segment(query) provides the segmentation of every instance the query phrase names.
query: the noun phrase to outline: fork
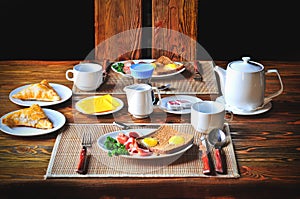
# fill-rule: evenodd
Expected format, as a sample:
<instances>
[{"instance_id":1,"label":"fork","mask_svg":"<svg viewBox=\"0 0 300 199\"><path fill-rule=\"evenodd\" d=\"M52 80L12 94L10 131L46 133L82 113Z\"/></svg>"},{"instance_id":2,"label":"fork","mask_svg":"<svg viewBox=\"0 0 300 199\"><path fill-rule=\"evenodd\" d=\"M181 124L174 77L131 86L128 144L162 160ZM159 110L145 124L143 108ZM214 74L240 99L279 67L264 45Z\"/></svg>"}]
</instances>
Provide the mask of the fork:
<instances>
[{"instance_id":1,"label":"fork","mask_svg":"<svg viewBox=\"0 0 300 199\"><path fill-rule=\"evenodd\" d=\"M81 142L82 148L80 154L80 158L78 166L76 172L80 174L85 174L87 173L88 159L87 151L87 147L91 147L92 143L91 135L90 132L84 132L83 135L82 140L82 144Z\"/></svg>"}]
</instances>

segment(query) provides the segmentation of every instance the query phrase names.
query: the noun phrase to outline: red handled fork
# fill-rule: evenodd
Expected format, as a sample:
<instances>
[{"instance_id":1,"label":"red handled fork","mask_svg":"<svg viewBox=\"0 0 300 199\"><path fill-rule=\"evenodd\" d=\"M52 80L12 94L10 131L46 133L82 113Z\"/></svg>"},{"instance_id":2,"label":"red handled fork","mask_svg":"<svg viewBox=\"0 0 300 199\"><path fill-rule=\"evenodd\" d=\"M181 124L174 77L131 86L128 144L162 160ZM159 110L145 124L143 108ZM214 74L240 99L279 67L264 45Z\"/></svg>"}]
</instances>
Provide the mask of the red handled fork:
<instances>
[{"instance_id":1,"label":"red handled fork","mask_svg":"<svg viewBox=\"0 0 300 199\"><path fill-rule=\"evenodd\" d=\"M79 163L76 172L80 174L87 174L88 164L87 147L90 147L92 145L92 141L90 132L85 132L83 133L82 142L82 150L81 148Z\"/></svg>"}]
</instances>

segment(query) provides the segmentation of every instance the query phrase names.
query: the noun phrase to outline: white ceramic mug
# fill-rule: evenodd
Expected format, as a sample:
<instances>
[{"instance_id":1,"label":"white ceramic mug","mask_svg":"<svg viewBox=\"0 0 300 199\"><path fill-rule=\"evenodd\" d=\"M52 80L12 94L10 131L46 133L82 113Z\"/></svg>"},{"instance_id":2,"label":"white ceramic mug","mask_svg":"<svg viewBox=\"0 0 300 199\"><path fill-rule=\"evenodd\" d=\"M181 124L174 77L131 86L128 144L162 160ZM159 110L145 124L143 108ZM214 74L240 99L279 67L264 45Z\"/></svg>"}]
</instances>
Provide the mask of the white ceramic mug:
<instances>
[{"instance_id":1,"label":"white ceramic mug","mask_svg":"<svg viewBox=\"0 0 300 199\"><path fill-rule=\"evenodd\" d=\"M90 91L95 90L102 84L103 80L103 69L101 65L100 64L90 63L81 63L74 66L73 69L70 69L66 71L66 79L70 81L73 81L76 87L81 90L86 91ZM73 76L74 77L69 77L70 72L71 74L72 72Z\"/></svg>"},{"instance_id":2,"label":"white ceramic mug","mask_svg":"<svg viewBox=\"0 0 300 199\"><path fill-rule=\"evenodd\" d=\"M202 132L206 132L210 130L211 129L216 128L223 129L224 123L226 122L224 121L229 122L232 120L233 116L232 112L228 111L225 110L225 106L222 103L214 101L203 101L195 103L194 103L191 108L191 123L193 127L196 131ZM229 116L229 118L227 118L227 113Z\"/></svg>"}]
</instances>

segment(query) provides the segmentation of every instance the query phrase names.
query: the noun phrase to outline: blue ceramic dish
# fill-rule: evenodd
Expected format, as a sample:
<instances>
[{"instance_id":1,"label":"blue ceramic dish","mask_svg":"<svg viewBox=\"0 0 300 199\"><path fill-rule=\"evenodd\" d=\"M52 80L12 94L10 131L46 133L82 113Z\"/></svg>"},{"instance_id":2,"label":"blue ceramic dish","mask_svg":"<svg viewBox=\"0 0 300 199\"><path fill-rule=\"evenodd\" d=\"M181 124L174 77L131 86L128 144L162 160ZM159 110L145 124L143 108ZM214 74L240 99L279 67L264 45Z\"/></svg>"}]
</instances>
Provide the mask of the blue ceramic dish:
<instances>
[{"instance_id":1,"label":"blue ceramic dish","mask_svg":"<svg viewBox=\"0 0 300 199\"><path fill-rule=\"evenodd\" d=\"M154 71L154 67L153 65L149 63L150 64L146 63L141 63L143 64L134 64L130 66L131 76L137 79L146 79L152 77L153 71Z\"/></svg>"}]
</instances>

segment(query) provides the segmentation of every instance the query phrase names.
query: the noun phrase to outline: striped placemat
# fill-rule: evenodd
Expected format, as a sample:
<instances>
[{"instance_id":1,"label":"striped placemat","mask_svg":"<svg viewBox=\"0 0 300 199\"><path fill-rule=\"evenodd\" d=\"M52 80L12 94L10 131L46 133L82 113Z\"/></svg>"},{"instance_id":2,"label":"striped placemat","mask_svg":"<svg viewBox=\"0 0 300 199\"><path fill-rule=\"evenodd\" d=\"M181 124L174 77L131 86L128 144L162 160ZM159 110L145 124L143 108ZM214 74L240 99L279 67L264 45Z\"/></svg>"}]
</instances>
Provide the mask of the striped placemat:
<instances>
[{"instance_id":1,"label":"striped placemat","mask_svg":"<svg viewBox=\"0 0 300 199\"><path fill-rule=\"evenodd\" d=\"M162 158L153 160L140 160L121 157L109 157L107 153L101 150L97 143L98 138L103 134L116 131L120 131L120 129L111 124L95 124L91 125L87 124L68 124L59 134L56 140L46 174L45 175L45 179L52 178L65 178L88 177L207 177L230 178L238 178L239 176L234 150L230 134L228 134L229 142L223 149L226 155L227 169L227 174L204 175L202 172L202 162L199 156L198 144L200 140L201 133L195 131L190 124L163 124L168 125L181 132L190 133L194 135L194 145L177 159L173 157ZM76 173L76 169L79 161L79 155L81 148L81 140L83 132L87 132L91 132L93 141L92 146L88 147L89 161L87 174L84 175ZM157 128L162 124L135 124L130 126L134 129L149 128L153 129Z\"/></svg>"},{"instance_id":2,"label":"striped placemat","mask_svg":"<svg viewBox=\"0 0 300 199\"><path fill-rule=\"evenodd\" d=\"M186 69L181 73L172 76L161 78L152 78L151 82L152 86L158 87L158 86L166 84L171 84L171 88L167 90L161 91L161 94L218 94L218 88L216 79L215 74L213 68L214 66L212 61L199 61L202 70L201 72L203 81L195 80L194 77L194 67L192 63L186 63L185 66ZM126 86L133 84L134 82L133 78L123 76L117 73L112 70L108 70L108 76L105 81L97 90L93 91L83 91L74 86L72 90L74 94L108 94L106 93L115 94L123 94L125 93L123 89Z\"/></svg>"}]
</instances>

